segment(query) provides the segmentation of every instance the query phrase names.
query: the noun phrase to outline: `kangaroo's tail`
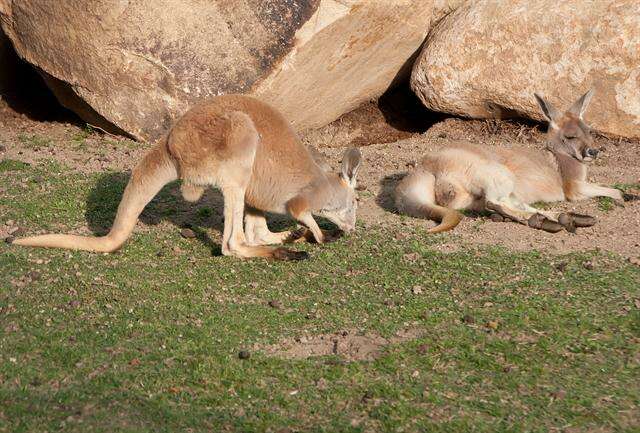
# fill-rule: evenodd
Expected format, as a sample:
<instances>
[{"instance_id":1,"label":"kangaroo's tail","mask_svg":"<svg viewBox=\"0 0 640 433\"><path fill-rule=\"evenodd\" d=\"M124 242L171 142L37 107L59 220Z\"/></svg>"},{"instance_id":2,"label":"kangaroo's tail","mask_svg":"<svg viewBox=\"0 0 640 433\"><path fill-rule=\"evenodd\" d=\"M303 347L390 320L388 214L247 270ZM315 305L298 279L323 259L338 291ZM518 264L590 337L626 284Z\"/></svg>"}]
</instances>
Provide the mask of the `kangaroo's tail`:
<instances>
[{"instance_id":1,"label":"kangaroo's tail","mask_svg":"<svg viewBox=\"0 0 640 433\"><path fill-rule=\"evenodd\" d=\"M437 233L447 231L454 228L459 224L463 217L461 213L456 210L437 205L435 202L435 177L432 173L419 169L406 176L398 185L395 192L396 208L402 213L410 216L438 221L440 224L428 230L429 233Z\"/></svg>"},{"instance_id":2,"label":"kangaroo's tail","mask_svg":"<svg viewBox=\"0 0 640 433\"><path fill-rule=\"evenodd\" d=\"M130 236L140 214L144 208L161 189L166 184L178 178L176 164L167 151L166 141L164 141L150 150L138 164L133 171L118 208L114 223L109 233L101 237L90 237L60 234L50 234L16 239L12 243L16 245L43 247L51 247L99 252L112 252L118 250Z\"/></svg>"}]
</instances>

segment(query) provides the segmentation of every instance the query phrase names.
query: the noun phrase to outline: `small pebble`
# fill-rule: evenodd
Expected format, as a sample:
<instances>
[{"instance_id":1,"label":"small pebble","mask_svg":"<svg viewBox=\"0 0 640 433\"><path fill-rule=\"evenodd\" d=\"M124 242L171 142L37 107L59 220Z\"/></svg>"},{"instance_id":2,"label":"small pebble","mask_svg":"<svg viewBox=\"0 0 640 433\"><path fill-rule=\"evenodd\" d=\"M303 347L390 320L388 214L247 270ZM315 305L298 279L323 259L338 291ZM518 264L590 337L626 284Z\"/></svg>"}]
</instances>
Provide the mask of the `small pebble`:
<instances>
[{"instance_id":1,"label":"small pebble","mask_svg":"<svg viewBox=\"0 0 640 433\"><path fill-rule=\"evenodd\" d=\"M195 232L192 229L188 228L182 228L180 232L181 236L188 239L195 238L196 236Z\"/></svg>"},{"instance_id":2,"label":"small pebble","mask_svg":"<svg viewBox=\"0 0 640 433\"><path fill-rule=\"evenodd\" d=\"M555 265L555 269L559 271L559 272L563 272L565 271L567 267L567 263L565 262L560 262L556 264Z\"/></svg>"},{"instance_id":3,"label":"small pebble","mask_svg":"<svg viewBox=\"0 0 640 433\"><path fill-rule=\"evenodd\" d=\"M475 318L472 316L468 314L462 317L462 322L464 323L471 324L475 323Z\"/></svg>"},{"instance_id":4,"label":"small pebble","mask_svg":"<svg viewBox=\"0 0 640 433\"><path fill-rule=\"evenodd\" d=\"M374 396L373 392L369 390L367 390L362 397L362 402L365 402L373 398Z\"/></svg>"},{"instance_id":5,"label":"small pebble","mask_svg":"<svg viewBox=\"0 0 640 433\"><path fill-rule=\"evenodd\" d=\"M270 300L268 303L269 306L275 309L281 309L282 307L282 305L280 301L276 300Z\"/></svg>"},{"instance_id":6,"label":"small pebble","mask_svg":"<svg viewBox=\"0 0 640 433\"><path fill-rule=\"evenodd\" d=\"M11 231L11 235L15 237L19 237L24 235L25 234L25 230L22 228L18 227L17 229Z\"/></svg>"},{"instance_id":7,"label":"small pebble","mask_svg":"<svg viewBox=\"0 0 640 433\"><path fill-rule=\"evenodd\" d=\"M488 329L495 330L497 329L499 325L498 321L494 320L492 321L488 321L485 325Z\"/></svg>"}]
</instances>

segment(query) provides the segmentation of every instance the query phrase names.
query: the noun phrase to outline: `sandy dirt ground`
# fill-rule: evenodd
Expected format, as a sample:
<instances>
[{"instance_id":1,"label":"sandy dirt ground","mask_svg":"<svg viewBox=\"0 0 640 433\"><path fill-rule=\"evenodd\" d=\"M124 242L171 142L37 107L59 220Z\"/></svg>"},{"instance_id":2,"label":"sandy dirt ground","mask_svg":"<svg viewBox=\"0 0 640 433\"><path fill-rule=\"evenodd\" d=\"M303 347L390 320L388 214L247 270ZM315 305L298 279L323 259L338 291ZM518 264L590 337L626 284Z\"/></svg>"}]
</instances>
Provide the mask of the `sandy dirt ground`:
<instances>
[{"instance_id":1,"label":"sandy dirt ground","mask_svg":"<svg viewBox=\"0 0 640 433\"><path fill-rule=\"evenodd\" d=\"M418 120L414 109L411 122L398 121L403 109L394 110L377 103L368 103L324 128L300 134L304 143L317 147L334 167L338 169L345 146L358 145L363 152L364 162L359 175L359 218L364 229L377 226L401 228L430 227L434 222L403 217L395 212L392 196L395 185L425 153L461 140L469 141L486 146L521 146L543 150L545 135L540 125L511 121L467 120L420 112L424 118ZM640 202L629 202L623 207L614 206L609 209L597 200L575 203L558 203L549 205L550 209L569 210L596 216L599 222L593 227L580 229L574 234L563 232L552 234L509 222L493 222L487 217L466 217L455 230L443 235L438 247L444 251L451 251L477 244L500 245L513 250L537 249L551 253L561 253L599 249L618 253L635 263L640 255ZM34 163L48 159L57 160L81 172L124 171L132 168L148 146L125 139L96 132L87 132L86 127L71 116L57 116L53 120L18 112L0 100L0 157ZM606 184L640 184L640 143L596 136L596 146L601 150L600 157L590 167L589 180Z\"/></svg>"}]
</instances>

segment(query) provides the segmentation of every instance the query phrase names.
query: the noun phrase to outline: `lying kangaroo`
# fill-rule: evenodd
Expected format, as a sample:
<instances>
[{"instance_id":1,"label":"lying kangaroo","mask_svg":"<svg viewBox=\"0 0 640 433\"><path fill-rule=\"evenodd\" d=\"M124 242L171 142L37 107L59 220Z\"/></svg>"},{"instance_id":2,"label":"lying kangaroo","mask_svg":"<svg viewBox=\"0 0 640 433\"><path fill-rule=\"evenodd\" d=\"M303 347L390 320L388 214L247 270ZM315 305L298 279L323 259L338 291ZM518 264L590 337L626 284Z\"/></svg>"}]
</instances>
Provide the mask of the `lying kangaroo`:
<instances>
[{"instance_id":1,"label":"lying kangaroo","mask_svg":"<svg viewBox=\"0 0 640 433\"><path fill-rule=\"evenodd\" d=\"M341 174L330 174L314 160L313 155L300 141L285 118L271 106L254 98L241 95L227 95L214 98L191 109L179 119L162 142L151 149L134 169L119 206L113 227L107 235L102 237L88 237L58 234L50 234L13 240L16 245L65 248L101 252L112 252L120 248L130 235L142 210L164 185L177 179L182 179L181 191L186 200L194 202L200 199L206 187L215 185L221 189L224 200L224 222L222 254L242 257L262 257L289 260L307 259L308 253L265 245L282 243L293 236L293 232L273 233L268 229L264 212L287 213L307 228L318 244L332 239L317 226L313 213L327 218L345 232L355 229L357 203L355 189L357 172L361 162L360 150L352 148L344 153Z\"/></svg>"},{"instance_id":2,"label":"lying kangaroo","mask_svg":"<svg viewBox=\"0 0 640 433\"><path fill-rule=\"evenodd\" d=\"M457 210L490 210L515 221L552 232L560 231L563 227L570 231L595 224L595 218L576 214L564 214L536 209L529 204L536 202L574 201L600 196L610 197L616 200L623 200L622 191L587 182L587 163L597 157L598 151L592 147L593 141L588 127L584 122L583 116L594 92L590 90L576 101L565 114L560 114L552 105L536 94L536 99L549 123L546 151L537 151L520 148L511 149L482 147L470 144L457 143L425 156L416 169L400 182L396 190L396 204L399 211L412 216L438 220L440 224L428 231L434 233L454 229L463 217Z\"/></svg>"}]
</instances>

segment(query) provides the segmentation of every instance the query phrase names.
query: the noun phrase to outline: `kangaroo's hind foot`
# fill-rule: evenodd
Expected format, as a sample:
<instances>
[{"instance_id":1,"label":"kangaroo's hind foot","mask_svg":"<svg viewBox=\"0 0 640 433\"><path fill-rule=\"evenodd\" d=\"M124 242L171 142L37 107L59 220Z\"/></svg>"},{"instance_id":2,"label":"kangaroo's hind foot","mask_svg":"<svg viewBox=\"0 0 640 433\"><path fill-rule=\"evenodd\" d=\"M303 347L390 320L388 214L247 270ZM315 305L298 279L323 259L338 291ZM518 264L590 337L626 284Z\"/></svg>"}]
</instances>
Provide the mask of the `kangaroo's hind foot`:
<instances>
[{"instance_id":1,"label":"kangaroo's hind foot","mask_svg":"<svg viewBox=\"0 0 640 433\"><path fill-rule=\"evenodd\" d=\"M533 215L528 219L527 223L529 227L546 231L552 233L556 233L564 229L566 227L561 224L555 221L553 221L541 214L538 213Z\"/></svg>"}]
</instances>

